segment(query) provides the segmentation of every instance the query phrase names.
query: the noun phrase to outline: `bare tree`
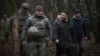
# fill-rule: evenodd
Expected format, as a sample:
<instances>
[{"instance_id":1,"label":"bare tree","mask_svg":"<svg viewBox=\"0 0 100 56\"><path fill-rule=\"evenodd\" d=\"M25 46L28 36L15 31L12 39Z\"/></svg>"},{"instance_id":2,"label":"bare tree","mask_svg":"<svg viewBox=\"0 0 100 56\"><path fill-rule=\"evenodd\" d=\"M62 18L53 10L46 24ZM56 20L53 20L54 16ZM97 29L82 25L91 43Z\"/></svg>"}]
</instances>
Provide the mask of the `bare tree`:
<instances>
[{"instance_id":1,"label":"bare tree","mask_svg":"<svg viewBox=\"0 0 100 56\"><path fill-rule=\"evenodd\" d=\"M2 14L7 14L9 17L11 15L11 11L9 1L7 0L0 0L0 13L2 17L4 15Z\"/></svg>"},{"instance_id":2,"label":"bare tree","mask_svg":"<svg viewBox=\"0 0 100 56\"><path fill-rule=\"evenodd\" d=\"M97 34L96 39L96 43L99 43L100 45L100 40L99 42L100 38L100 17L98 17L97 22ZM96 0L97 4L97 12L100 16L100 6L99 8L100 4L100 0Z\"/></svg>"}]
</instances>

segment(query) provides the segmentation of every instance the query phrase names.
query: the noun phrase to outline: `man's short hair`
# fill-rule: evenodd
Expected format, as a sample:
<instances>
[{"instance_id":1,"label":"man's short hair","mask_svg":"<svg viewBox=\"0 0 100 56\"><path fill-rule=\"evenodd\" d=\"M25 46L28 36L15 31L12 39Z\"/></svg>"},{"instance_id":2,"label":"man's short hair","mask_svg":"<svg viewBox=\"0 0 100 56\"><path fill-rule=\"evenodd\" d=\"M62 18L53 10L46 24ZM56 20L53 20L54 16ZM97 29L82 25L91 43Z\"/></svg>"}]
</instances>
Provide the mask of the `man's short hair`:
<instances>
[{"instance_id":1,"label":"man's short hair","mask_svg":"<svg viewBox=\"0 0 100 56\"><path fill-rule=\"evenodd\" d=\"M35 11L43 11L43 7L41 5L37 5L39 6L36 6Z\"/></svg>"},{"instance_id":2,"label":"man's short hair","mask_svg":"<svg viewBox=\"0 0 100 56\"><path fill-rule=\"evenodd\" d=\"M66 13L66 15L70 14L68 12L64 10L65 11L61 11L61 13Z\"/></svg>"}]
</instances>

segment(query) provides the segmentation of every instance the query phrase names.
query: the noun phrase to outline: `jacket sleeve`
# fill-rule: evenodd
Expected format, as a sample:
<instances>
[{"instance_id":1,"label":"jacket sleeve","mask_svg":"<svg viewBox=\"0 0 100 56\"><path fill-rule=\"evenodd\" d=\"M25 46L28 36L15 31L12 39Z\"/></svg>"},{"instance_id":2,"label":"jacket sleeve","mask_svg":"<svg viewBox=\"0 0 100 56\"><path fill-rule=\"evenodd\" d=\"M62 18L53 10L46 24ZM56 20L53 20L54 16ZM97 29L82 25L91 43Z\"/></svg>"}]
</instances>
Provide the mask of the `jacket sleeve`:
<instances>
[{"instance_id":1,"label":"jacket sleeve","mask_svg":"<svg viewBox=\"0 0 100 56\"><path fill-rule=\"evenodd\" d=\"M31 20L30 19L29 17L25 22L25 23L22 30L21 39L22 41L27 39L27 29L29 28Z\"/></svg>"},{"instance_id":2,"label":"jacket sleeve","mask_svg":"<svg viewBox=\"0 0 100 56\"><path fill-rule=\"evenodd\" d=\"M74 25L73 27L73 22L71 22L71 36L73 40L73 43L77 42L76 41L75 34Z\"/></svg>"},{"instance_id":3,"label":"jacket sleeve","mask_svg":"<svg viewBox=\"0 0 100 56\"><path fill-rule=\"evenodd\" d=\"M46 18L46 29L49 30L50 34L50 41L52 37L52 27L50 21L49 22L48 18Z\"/></svg>"},{"instance_id":4,"label":"jacket sleeve","mask_svg":"<svg viewBox=\"0 0 100 56\"><path fill-rule=\"evenodd\" d=\"M57 39L58 39L58 34L57 36L58 28L57 21L55 21L52 26L54 27L52 27L53 31L53 33L52 37L53 35L52 39L53 41Z\"/></svg>"}]
</instances>

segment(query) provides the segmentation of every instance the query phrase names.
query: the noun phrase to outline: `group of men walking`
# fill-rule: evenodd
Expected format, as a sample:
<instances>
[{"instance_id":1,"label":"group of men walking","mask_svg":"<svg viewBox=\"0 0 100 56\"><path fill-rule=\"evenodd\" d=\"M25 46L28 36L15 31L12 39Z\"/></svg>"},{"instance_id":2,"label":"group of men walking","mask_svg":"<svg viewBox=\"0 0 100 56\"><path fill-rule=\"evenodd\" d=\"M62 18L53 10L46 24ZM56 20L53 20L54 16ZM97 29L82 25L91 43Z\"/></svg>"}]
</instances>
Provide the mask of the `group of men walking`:
<instances>
[{"instance_id":1,"label":"group of men walking","mask_svg":"<svg viewBox=\"0 0 100 56\"><path fill-rule=\"evenodd\" d=\"M60 56L64 53L62 52L66 52L67 54L67 56L82 56L83 54L84 49L85 45L84 44L85 42L83 41L87 40L87 33L86 20L85 22L84 18L81 17L81 11L78 9L76 9L74 13L74 17L71 19L69 19L69 17L68 12L64 11L61 12L61 16L60 14L57 20L55 20L55 22L53 24L53 28L52 26L53 30L53 39L56 44L57 51L56 52L56 56ZM77 50L76 51L77 45L77 44L79 45L79 50ZM73 45L74 43L76 45L74 46ZM76 47L76 48L74 48L74 47Z\"/></svg>"},{"instance_id":2,"label":"group of men walking","mask_svg":"<svg viewBox=\"0 0 100 56\"><path fill-rule=\"evenodd\" d=\"M67 53L67 56L81 56L83 55L84 47L84 42L87 38L87 31L86 22L82 16L81 15L81 11L79 9L75 9L74 14L74 18L73 16L70 20L69 15L67 11L61 11L61 12L58 16L56 20L55 20L53 24L51 24L49 20L44 13L43 7L40 5L36 6L35 11L32 15L29 12L29 7L28 3L22 3L21 7L18 12L19 28L20 26L19 30L20 36L19 36L21 40L21 53L22 55L20 56L45 56L46 52L45 50L46 46L45 47L46 41L46 35L45 37L46 31L49 31L49 36L50 44L55 43L56 47L56 56L62 56L63 53ZM74 47L74 44L78 44L79 45L79 49L78 54Z\"/></svg>"}]
</instances>

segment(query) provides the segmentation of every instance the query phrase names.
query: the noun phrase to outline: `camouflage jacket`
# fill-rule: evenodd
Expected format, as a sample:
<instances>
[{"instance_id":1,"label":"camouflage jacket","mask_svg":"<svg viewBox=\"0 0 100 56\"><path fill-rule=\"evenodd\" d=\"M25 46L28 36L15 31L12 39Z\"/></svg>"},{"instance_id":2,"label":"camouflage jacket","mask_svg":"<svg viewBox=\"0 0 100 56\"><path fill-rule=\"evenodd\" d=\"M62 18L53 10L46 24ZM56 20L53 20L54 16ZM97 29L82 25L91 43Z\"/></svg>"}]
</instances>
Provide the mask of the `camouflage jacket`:
<instances>
[{"instance_id":1,"label":"camouflage jacket","mask_svg":"<svg viewBox=\"0 0 100 56\"><path fill-rule=\"evenodd\" d=\"M1 35L0 40L2 38L6 38L8 36L9 32L9 26L10 28L9 24L9 20L8 18L5 22L3 19L0 21L0 37Z\"/></svg>"},{"instance_id":2,"label":"camouflage jacket","mask_svg":"<svg viewBox=\"0 0 100 56\"><path fill-rule=\"evenodd\" d=\"M37 18L35 18L34 15L30 17L26 20L26 21L24 26L23 27L21 38L23 40L24 40L28 39L30 41L28 38L29 38L27 34L27 31L30 26L35 26L35 19L39 19ZM45 22L45 25L46 29L44 30L49 30L50 32L50 39L52 36L52 29L51 24L47 17L43 16L45 17L43 18ZM39 37L36 39L31 40L33 41L37 40L40 41L44 41L44 38L39 38Z\"/></svg>"},{"instance_id":3,"label":"camouflage jacket","mask_svg":"<svg viewBox=\"0 0 100 56\"><path fill-rule=\"evenodd\" d=\"M18 13L19 22L18 20L19 24L18 23L19 26L19 33L23 32L22 31L22 28L26 20L30 15L31 17L31 14L27 12L28 13Z\"/></svg>"}]
</instances>

